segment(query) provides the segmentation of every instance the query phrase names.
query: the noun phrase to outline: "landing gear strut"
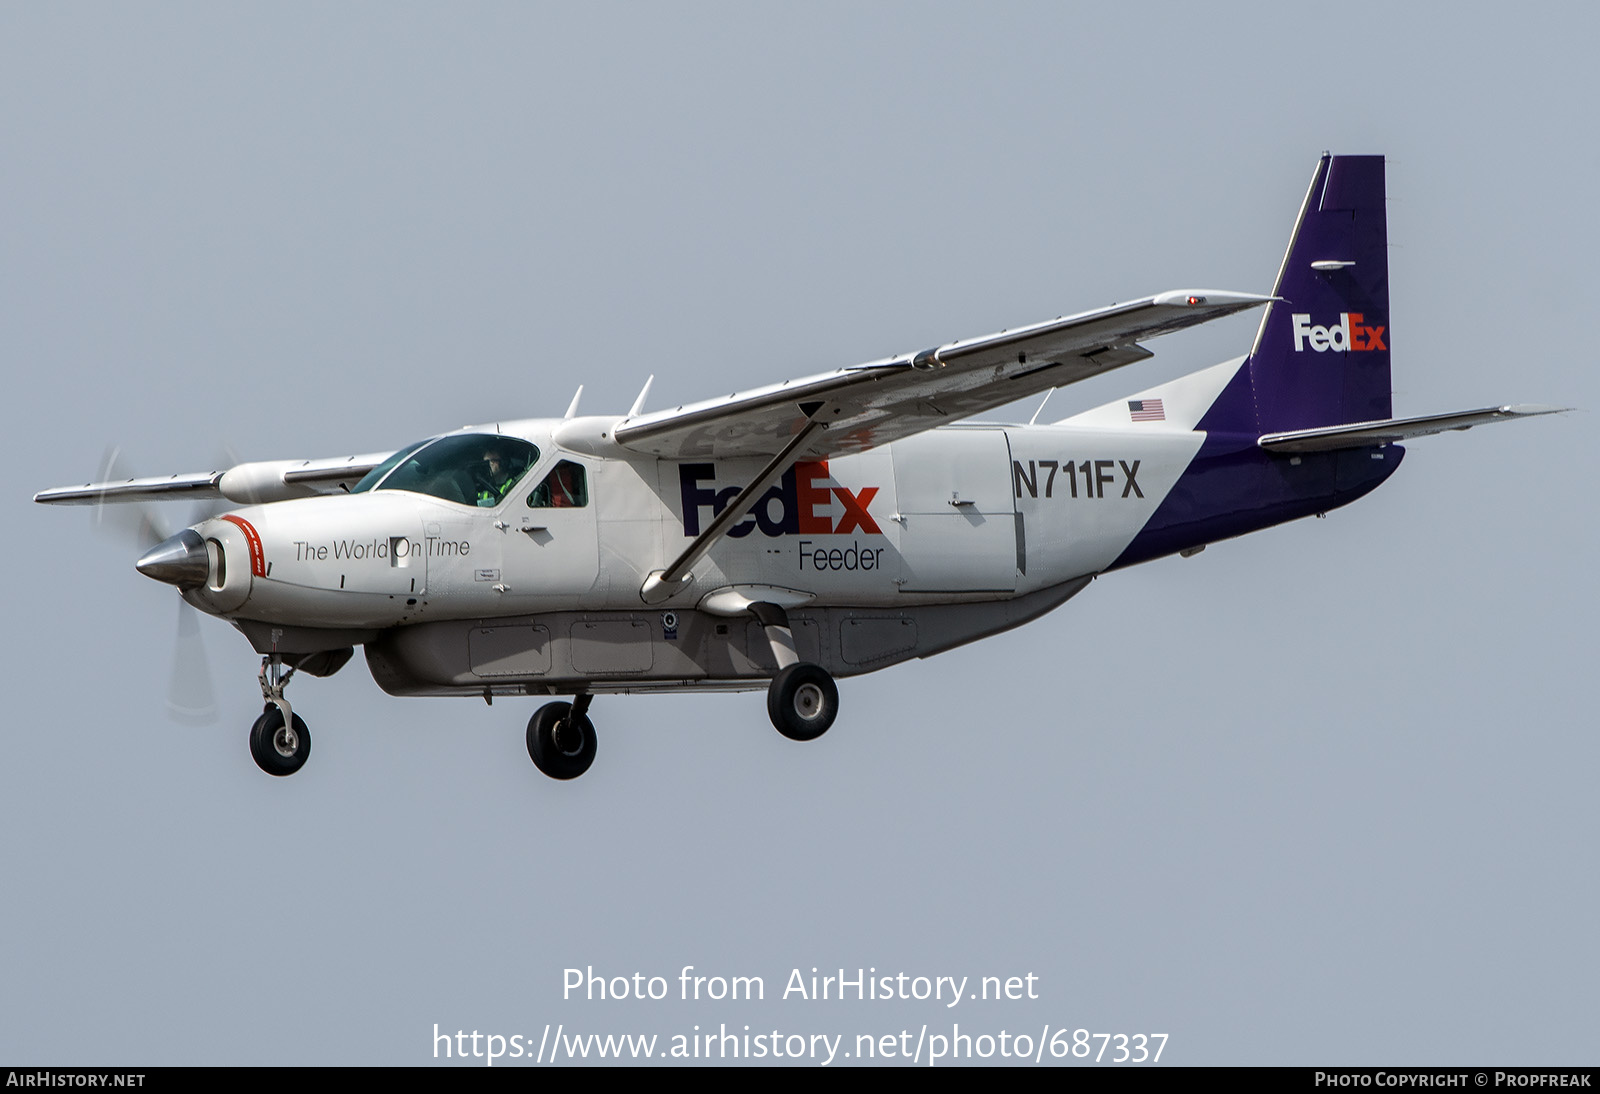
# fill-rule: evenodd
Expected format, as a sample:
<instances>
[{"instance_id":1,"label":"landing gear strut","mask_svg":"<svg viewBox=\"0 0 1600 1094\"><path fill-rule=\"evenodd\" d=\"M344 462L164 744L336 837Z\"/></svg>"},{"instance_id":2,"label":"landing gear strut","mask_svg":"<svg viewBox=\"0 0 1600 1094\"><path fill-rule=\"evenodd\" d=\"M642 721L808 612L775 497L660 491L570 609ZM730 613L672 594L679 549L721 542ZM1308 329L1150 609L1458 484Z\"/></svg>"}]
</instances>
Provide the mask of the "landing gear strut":
<instances>
[{"instance_id":1,"label":"landing gear strut","mask_svg":"<svg viewBox=\"0 0 1600 1094\"><path fill-rule=\"evenodd\" d=\"M272 776L286 776L295 773L304 765L309 756L311 741L306 723L293 711L282 693L296 670L292 667L285 670L279 654L264 656L259 679L265 704L264 712L251 727L249 740L252 757L260 768Z\"/></svg>"},{"instance_id":2,"label":"landing gear strut","mask_svg":"<svg viewBox=\"0 0 1600 1094\"><path fill-rule=\"evenodd\" d=\"M809 741L821 736L831 725L837 716L839 703L837 689L830 674L819 665L799 661L792 628L786 612L781 606L768 602L755 602L749 605L749 612L763 627L779 670L769 687L768 700L769 717L782 735L795 741Z\"/></svg>"},{"instance_id":3,"label":"landing gear strut","mask_svg":"<svg viewBox=\"0 0 1600 1094\"><path fill-rule=\"evenodd\" d=\"M586 772L594 761L597 746L594 728L586 713L593 697L585 692L576 696L573 703L558 702L547 704L536 711L528 724L526 734L527 749L533 762L541 772L552 778L562 780L573 779Z\"/></svg>"}]
</instances>

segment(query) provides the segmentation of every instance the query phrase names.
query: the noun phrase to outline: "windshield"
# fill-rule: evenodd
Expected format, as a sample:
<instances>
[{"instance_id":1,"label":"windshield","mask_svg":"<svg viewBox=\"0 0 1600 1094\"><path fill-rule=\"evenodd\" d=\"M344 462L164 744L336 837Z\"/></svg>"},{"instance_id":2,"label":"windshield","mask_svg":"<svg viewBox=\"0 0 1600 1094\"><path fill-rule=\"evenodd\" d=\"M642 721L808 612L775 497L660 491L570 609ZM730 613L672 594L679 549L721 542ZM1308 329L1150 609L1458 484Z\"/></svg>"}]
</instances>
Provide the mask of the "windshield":
<instances>
[{"instance_id":1,"label":"windshield","mask_svg":"<svg viewBox=\"0 0 1600 1094\"><path fill-rule=\"evenodd\" d=\"M415 443L401 449L372 469L351 489L350 493L361 493L371 489L403 460L417 450L430 442L432 437Z\"/></svg>"},{"instance_id":2,"label":"windshield","mask_svg":"<svg viewBox=\"0 0 1600 1094\"><path fill-rule=\"evenodd\" d=\"M492 507L498 505L540 456L537 447L524 440L488 434L454 435L415 445L391 457L357 484L357 490L374 488L412 491L459 504Z\"/></svg>"}]
</instances>

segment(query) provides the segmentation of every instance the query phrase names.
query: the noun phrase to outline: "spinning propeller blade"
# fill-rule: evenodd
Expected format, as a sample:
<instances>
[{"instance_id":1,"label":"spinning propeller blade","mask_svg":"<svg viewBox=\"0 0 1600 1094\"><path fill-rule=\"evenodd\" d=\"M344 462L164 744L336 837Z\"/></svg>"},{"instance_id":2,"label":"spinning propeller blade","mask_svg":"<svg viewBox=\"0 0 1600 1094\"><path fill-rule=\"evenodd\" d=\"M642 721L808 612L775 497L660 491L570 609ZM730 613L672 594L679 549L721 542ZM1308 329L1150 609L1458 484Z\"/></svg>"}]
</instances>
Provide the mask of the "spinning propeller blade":
<instances>
[{"instance_id":1,"label":"spinning propeller blade","mask_svg":"<svg viewBox=\"0 0 1600 1094\"><path fill-rule=\"evenodd\" d=\"M167 700L169 714L174 720L191 725L208 725L215 723L217 712L209 664L198 621L198 611L180 599L172 669Z\"/></svg>"},{"instance_id":2,"label":"spinning propeller blade","mask_svg":"<svg viewBox=\"0 0 1600 1094\"><path fill-rule=\"evenodd\" d=\"M91 520L96 528L133 543L146 552L173 534L167 520L148 503L130 504L115 504L100 501L91 508ZM132 478L122 461L118 447L110 446L104 451L95 482L108 483Z\"/></svg>"},{"instance_id":3,"label":"spinning propeller blade","mask_svg":"<svg viewBox=\"0 0 1600 1094\"><path fill-rule=\"evenodd\" d=\"M195 607L180 599L167 702L169 715L177 721L193 725L213 724L217 713L209 665ZM91 519L97 529L138 546L143 561L173 535L170 521L149 502L132 504L97 504L92 507ZM102 459L96 482L112 482L132 477L122 463L120 450L109 446ZM196 524L214 514L219 507L214 503L200 502L191 511L189 524Z\"/></svg>"}]
</instances>

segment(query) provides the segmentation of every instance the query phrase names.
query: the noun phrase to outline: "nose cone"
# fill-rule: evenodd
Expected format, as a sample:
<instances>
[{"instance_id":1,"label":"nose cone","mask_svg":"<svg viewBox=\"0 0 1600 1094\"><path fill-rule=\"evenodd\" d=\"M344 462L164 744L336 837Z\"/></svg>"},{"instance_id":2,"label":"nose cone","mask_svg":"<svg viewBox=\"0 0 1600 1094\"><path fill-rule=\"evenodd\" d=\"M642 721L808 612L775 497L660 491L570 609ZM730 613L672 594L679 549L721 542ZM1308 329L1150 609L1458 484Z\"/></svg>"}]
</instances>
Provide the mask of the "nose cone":
<instances>
[{"instance_id":1,"label":"nose cone","mask_svg":"<svg viewBox=\"0 0 1600 1094\"><path fill-rule=\"evenodd\" d=\"M209 553L204 539L192 529L185 529L150 550L136 562L136 567L143 575L183 588L197 587L205 583L210 575Z\"/></svg>"}]
</instances>

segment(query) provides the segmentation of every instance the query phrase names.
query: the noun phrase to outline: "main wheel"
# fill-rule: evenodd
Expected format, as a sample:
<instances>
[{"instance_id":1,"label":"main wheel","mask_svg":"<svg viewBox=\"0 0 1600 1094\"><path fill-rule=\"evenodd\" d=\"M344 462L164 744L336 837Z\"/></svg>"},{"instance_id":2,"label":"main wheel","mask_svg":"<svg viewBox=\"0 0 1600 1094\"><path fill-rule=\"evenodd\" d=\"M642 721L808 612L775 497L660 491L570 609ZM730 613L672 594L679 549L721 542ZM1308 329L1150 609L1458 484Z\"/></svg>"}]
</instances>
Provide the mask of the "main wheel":
<instances>
[{"instance_id":1,"label":"main wheel","mask_svg":"<svg viewBox=\"0 0 1600 1094\"><path fill-rule=\"evenodd\" d=\"M252 726L249 737L251 754L258 766L272 776L285 776L293 774L303 767L309 756L311 741L307 726L298 714L293 715L292 722L286 727L282 712L276 705L269 703L264 712Z\"/></svg>"},{"instance_id":2,"label":"main wheel","mask_svg":"<svg viewBox=\"0 0 1600 1094\"><path fill-rule=\"evenodd\" d=\"M774 725L783 736L796 741L809 741L821 736L831 726L838 712L838 692L831 675L819 665L808 663L796 663L780 671L769 686L768 701L769 715Z\"/></svg>"},{"instance_id":3,"label":"main wheel","mask_svg":"<svg viewBox=\"0 0 1600 1094\"><path fill-rule=\"evenodd\" d=\"M587 715L573 715L571 704L557 701L541 707L529 721L526 734L527 748L531 759L541 772L554 779L566 780L578 777L588 770L595 759L597 744L594 728Z\"/></svg>"}]
</instances>

